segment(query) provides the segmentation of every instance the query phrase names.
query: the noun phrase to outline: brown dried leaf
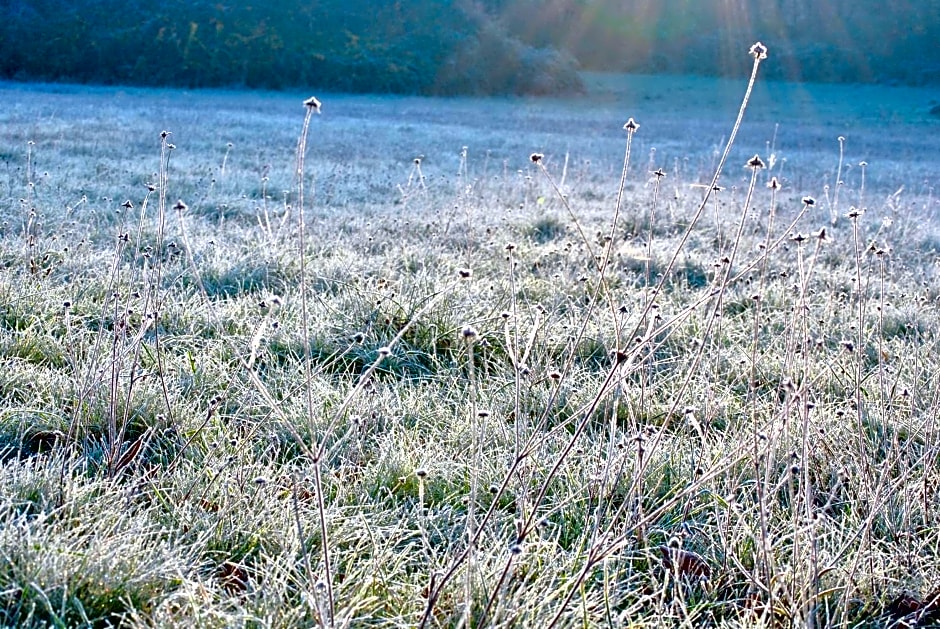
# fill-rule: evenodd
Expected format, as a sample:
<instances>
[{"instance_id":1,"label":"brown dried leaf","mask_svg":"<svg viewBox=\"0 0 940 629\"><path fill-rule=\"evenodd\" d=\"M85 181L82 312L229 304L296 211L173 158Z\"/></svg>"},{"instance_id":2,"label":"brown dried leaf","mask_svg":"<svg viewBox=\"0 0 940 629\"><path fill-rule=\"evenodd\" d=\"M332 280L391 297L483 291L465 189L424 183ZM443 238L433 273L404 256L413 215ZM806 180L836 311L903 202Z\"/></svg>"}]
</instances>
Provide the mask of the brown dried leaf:
<instances>
[{"instance_id":1,"label":"brown dried leaf","mask_svg":"<svg viewBox=\"0 0 940 629\"><path fill-rule=\"evenodd\" d=\"M657 547L662 556L663 566L667 569L676 573L680 576L691 576L709 578L712 572L711 567L705 559L696 553L664 545Z\"/></svg>"}]
</instances>

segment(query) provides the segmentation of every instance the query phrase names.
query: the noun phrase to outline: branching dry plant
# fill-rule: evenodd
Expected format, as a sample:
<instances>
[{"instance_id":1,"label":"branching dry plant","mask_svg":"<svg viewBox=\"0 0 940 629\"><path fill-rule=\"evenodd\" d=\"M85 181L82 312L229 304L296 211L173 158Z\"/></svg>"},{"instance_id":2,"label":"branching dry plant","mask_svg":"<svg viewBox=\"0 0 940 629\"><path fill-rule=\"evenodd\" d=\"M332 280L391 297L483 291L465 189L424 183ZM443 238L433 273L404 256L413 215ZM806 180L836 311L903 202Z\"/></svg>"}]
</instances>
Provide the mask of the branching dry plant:
<instances>
[{"instance_id":1,"label":"branching dry plant","mask_svg":"<svg viewBox=\"0 0 940 629\"><path fill-rule=\"evenodd\" d=\"M624 126L626 147L564 148L565 138L546 130L507 139L521 107L554 130L559 114L594 139L596 110L582 104L353 98L311 99L283 110L273 96L240 96L237 113L223 108L232 95L134 94L160 104L149 112L169 130L141 139L116 117L79 118L82 94L66 94L61 117L37 114L48 94L5 86L16 106L0 120L0 452L0 620L10 626L430 627L923 626L940 621L937 508L940 470L936 200L929 185L855 161L852 134L830 139L830 165L786 155L787 128L755 155L758 135L745 121L762 107L758 75L768 51L756 43L736 119L717 106L685 136L698 153L649 143L657 112L639 110ZM463 134L479 109L479 141L499 148L480 156L442 132L448 116ZM421 109L428 121L416 131L375 117ZM352 122L330 122L331 101ZM220 146L213 127L232 133Z\"/></svg>"}]
</instances>

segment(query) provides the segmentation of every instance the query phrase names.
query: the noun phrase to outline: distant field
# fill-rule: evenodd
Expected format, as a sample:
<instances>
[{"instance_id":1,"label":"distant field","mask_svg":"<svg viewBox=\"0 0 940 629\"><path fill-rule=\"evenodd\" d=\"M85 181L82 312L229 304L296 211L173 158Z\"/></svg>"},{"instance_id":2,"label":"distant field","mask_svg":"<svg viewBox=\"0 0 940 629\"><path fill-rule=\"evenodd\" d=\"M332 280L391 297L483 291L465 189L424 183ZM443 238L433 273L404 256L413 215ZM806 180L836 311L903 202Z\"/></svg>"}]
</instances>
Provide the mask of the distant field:
<instances>
[{"instance_id":1,"label":"distant field","mask_svg":"<svg viewBox=\"0 0 940 629\"><path fill-rule=\"evenodd\" d=\"M303 168L297 154L309 94L0 84L0 624L11 626L426 627L926 626L939 621L940 480L940 226L936 188L940 171L938 90L758 83L716 190L702 202L732 129L747 82L694 78L588 75L589 95L570 99L440 99L319 94L323 115L311 115ZM622 196L619 191L627 138L632 137ZM641 127L630 137L623 127L631 116Z\"/></svg>"},{"instance_id":2,"label":"distant field","mask_svg":"<svg viewBox=\"0 0 940 629\"><path fill-rule=\"evenodd\" d=\"M426 175L447 179L456 175L462 147L468 147L467 173L478 178L524 168L531 151L545 152L551 169L560 169L567 152L576 171L608 186L619 178L623 122L631 115L644 126L637 138L634 163L639 170L649 162L667 169L679 162L682 176L688 180L707 177L714 155L728 135L744 85L725 79L606 75L587 75L589 97L574 99L497 100L321 95L325 107L312 135L312 173L322 184L314 207L342 205L348 201L386 204L390 187L406 179L413 157L424 156ZM290 186L291 157L297 140L302 94L213 91L197 92L0 83L4 106L0 113L3 166L7 173L22 165L27 140L38 142L35 158L40 173L55 160L66 159L68 171L50 172L57 190L68 189L117 198L136 183L111 168L119 161L133 160L140 165L129 173L140 180L156 170L158 132L168 128L180 150L174 160L179 167L178 186L205 175L234 143L228 162L239 173L230 194L256 186L266 166L278 191ZM811 193L822 197L824 185L832 184L838 162L838 136L846 137L846 183L855 185L858 161L869 161L868 181L883 193L904 184L916 195L937 170L938 153L933 136L940 124L928 111L940 101L940 89L759 83L731 163L743 162L755 152L766 153L772 141L779 159L787 160L781 176L794 181L787 191L795 197ZM736 168L725 175L729 184L745 180L747 174ZM229 193L224 202L238 203Z\"/></svg>"}]
</instances>

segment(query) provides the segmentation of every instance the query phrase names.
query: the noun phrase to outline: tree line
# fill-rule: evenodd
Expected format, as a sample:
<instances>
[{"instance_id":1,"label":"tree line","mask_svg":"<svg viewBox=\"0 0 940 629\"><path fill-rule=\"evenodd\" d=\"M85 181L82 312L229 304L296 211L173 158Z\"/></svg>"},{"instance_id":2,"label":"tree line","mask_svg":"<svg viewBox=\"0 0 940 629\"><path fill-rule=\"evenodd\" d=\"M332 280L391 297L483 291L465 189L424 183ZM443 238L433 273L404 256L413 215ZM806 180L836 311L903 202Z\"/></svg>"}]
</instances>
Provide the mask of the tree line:
<instances>
[{"instance_id":1,"label":"tree line","mask_svg":"<svg viewBox=\"0 0 940 629\"><path fill-rule=\"evenodd\" d=\"M304 86L349 91L443 94L542 94L579 91L578 68L619 71L718 74L746 72L749 61L742 52L758 37L768 43L775 61L765 66L769 76L801 80L852 81L940 82L940 63L935 42L940 40L940 3L917 0L894 0L890 5L874 0L587 0L283 0L265 3L254 0L167 0L157 3L141 0L0 0L0 77L124 84L277 88Z\"/></svg>"},{"instance_id":2,"label":"tree line","mask_svg":"<svg viewBox=\"0 0 940 629\"><path fill-rule=\"evenodd\" d=\"M504 5L502 19L509 30L531 45L553 45L571 53L585 68L621 71L736 75L747 71L751 61L742 53L753 41L762 40L769 48L773 60L762 67L762 75L770 78L832 82L872 82L918 84L940 84L940 2L930 0L664 0L514 0Z\"/></svg>"},{"instance_id":3,"label":"tree line","mask_svg":"<svg viewBox=\"0 0 940 629\"><path fill-rule=\"evenodd\" d=\"M281 0L277 2L168 0L157 3L140 0L0 0L0 76L8 78L153 85L212 86L238 86L258 88L305 86L354 91L446 94L552 93L580 86L576 64L571 57L552 49L535 47L511 36L483 5L461 0L412 0L396 2L365 0Z\"/></svg>"}]
</instances>

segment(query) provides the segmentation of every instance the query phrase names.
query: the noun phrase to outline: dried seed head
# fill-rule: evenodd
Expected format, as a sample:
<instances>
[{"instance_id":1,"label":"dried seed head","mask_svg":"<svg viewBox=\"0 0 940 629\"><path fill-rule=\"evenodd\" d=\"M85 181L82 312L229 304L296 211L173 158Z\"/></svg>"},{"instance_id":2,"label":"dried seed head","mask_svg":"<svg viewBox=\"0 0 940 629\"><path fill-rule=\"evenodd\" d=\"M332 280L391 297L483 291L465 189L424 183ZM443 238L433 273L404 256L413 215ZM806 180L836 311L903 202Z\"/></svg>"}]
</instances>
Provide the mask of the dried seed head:
<instances>
[{"instance_id":1,"label":"dried seed head","mask_svg":"<svg viewBox=\"0 0 940 629\"><path fill-rule=\"evenodd\" d=\"M772 190L776 190L780 189L781 185L778 179L774 175L766 185Z\"/></svg>"},{"instance_id":2,"label":"dried seed head","mask_svg":"<svg viewBox=\"0 0 940 629\"><path fill-rule=\"evenodd\" d=\"M312 96L303 102L304 106L318 114L322 113L321 112L321 103L316 97Z\"/></svg>"},{"instance_id":3,"label":"dried seed head","mask_svg":"<svg viewBox=\"0 0 940 629\"><path fill-rule=\"evenodd\" d=\"M478 334L477 330L473 327L468 325L461 328L461 336L466 339L470 340L476 338Z\"/></svg>"},{"instance_id":4,"label":"dried seed head","mask_svg":"<svg viewBox=\"0 0 940 629\"><path fill-rule=\"evenodd\" d=\"M851 219L856 219L860 217L864 212L864 210L852 206L848 212L847 217Z\"/></svg>"},{"instance_id":5,"label":"dried seed head","mask_svg":"<svg viewBox=\"0 0 940 629\"><path fill-rule=\"evenodd\" d=\"M183 212L187 210L189 208L188 207L182 200L178 200L174 206L173 205L173 209L179 212Z\"/></svg>"},{"instance_id":6,"label":"dried seed head","mask_svg":"<svg viewBox=\"0 0 940 629\"><path fill-rule=\"evenodd\" d=\"M747 162L746 166L755 170L764 169L765 165L763 161L757 153Z\"/></svg>"},{"instance_id":7,"label":"dried seed head","mask_svg":"<svg viewBox=\"0 0 940 629\"><path fill-rule=\"evenodd\" d=\"M427 477L428 473L426 469L422 467L420 467L415 470L415 474L419 479L423 479Z\"/></svg>"},{"instance_id":8,"label":"dried seed head","mask_svg":"<svg viewBox=\"0 0 940 629\"><path fill-rule=\"evenodd\" d=\"M378 349L378 354L382 357L386 357L390 355L391 353L391 348L387 346L383 346Z\"/></svg>"},{"instance_id":9,"label":"dried seed head","mask_svg":"<svg viewBox=\"0 0 940 629\"><path fill-rule=\"evenodd\" d=\"M815 206L816 202L816 200L812 197L808 196L804 196L802 199L802 203L807 207L811 207Z\"/></svg>"},{"instance_id":10,"label":"dried seed head","mask_svg":"<svg viewBox=\"0 0 940 629\"><path fill-rule=\"evenodd\" d=\"M767 58L768 54L768 48L758 41L750 47L749 53L757 60L762 60Z\"/></svg>"},{"instance_id":11,"label":"dried seed head","mask_svg":"<svg viewBox=\"0 0 940 629\"><path fill-rule=\"evenodd\" d=\"M530 160L534 163L541 163L544 157L544 155L540 153L532 153L530 156Z\"/></svg>"},{"instance_id":12,"label":"dried seed head","mask_svg":"<svg viewBox=\"0 0 940 629\"><path fill-rule=\"evenodd\" d=\"M421 158L419 157L415 157L413 161L415 166L419 166L421 163Z\"/></svg>"},{"instance_id":13,"label":"dried seed head","mask_svg":"<svg viewBox=\"0 0 940 629\"><path fill-rule=\"evenodd\" d=\"M632 133L639 129L640 126L631 116L622 128L630 133Z\"/></svg>"},{"instance_id":14,"label":"dried seed head","mask_svg":"<svg viewBox=\"0 0 940 629\"><path fill-rule=\"evenodd\" d=\"M467 279L471 277L472 275L472 270L468 268L461 268L459 269L458 270L458 274L460 278Z\"/></svg>"},{"instance_id":15,"label":"dried seed head","mask_svg":"<svg viewBox=\"0 0 940 629\"><path fill-rule=\"evenodd\" d=\"M664 172L662 168L661 168L656 169L658 170L652 172L652 174L658 179L656 180L660 180L666 176L665 170Z\"/></svg>"}]
</instances>

